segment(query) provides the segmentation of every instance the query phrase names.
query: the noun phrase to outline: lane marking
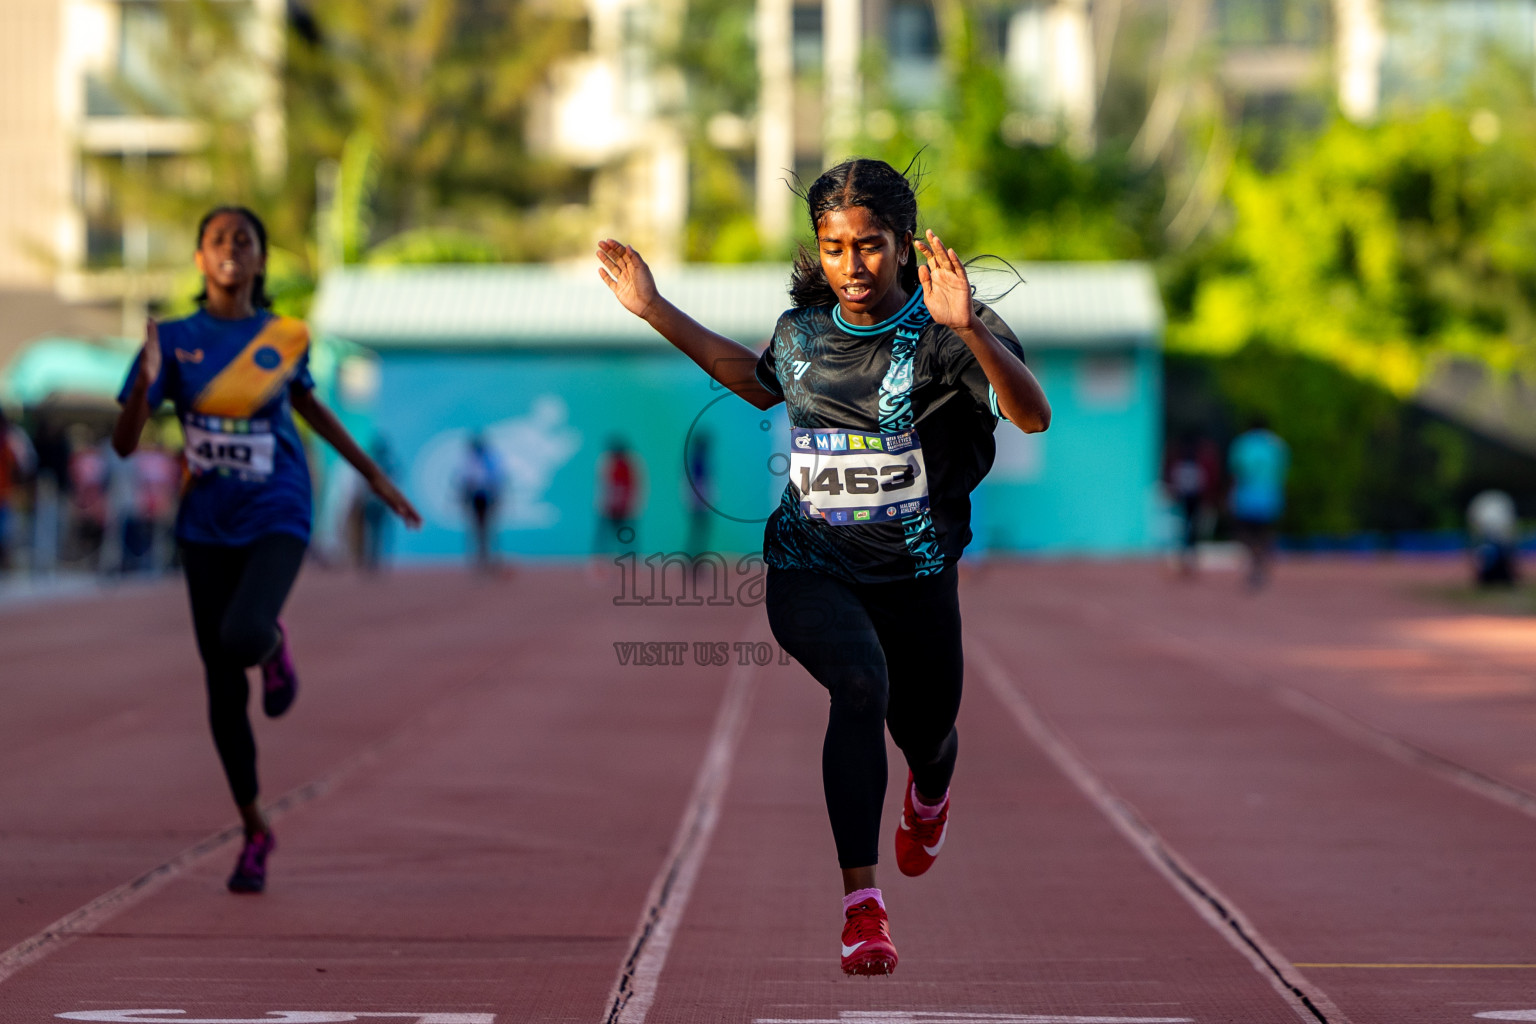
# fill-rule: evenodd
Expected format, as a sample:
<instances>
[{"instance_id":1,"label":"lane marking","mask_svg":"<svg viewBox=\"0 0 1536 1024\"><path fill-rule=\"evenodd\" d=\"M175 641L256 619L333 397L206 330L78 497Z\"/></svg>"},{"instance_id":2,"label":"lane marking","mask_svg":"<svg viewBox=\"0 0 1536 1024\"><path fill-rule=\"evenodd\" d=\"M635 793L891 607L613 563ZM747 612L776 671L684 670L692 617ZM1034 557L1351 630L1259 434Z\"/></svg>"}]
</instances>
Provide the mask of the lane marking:
<instances>
[{"instance_id":1,"label":"lane marking","mask_svg":"<svg viewBox=\"0 0 1536 1024\"><path fill-rule=\"evenodd\" d=\"M1502 964L1480 963L1296 963L1292 965L1299 968L1392 969L1478 969L1482 970L1511 969L1536 969L1536 964L1522 964L1510 963Z\"/></svg>"},{"instance_id":2,"label":"lane marking","mask_svg":"<svg viewBox=\"0 0 1536 1024\"><path fill-rule=\"evenodd\" d=\"M626 957L611 990L603 1020L604 1024L642 1024L651 1006L672 941L713 836L739 742L747 720L752 699L755 667L750 661L747 665L736 665L728 676L725 691L693 789L668 855L653 882ZM755 635L758 626L754 622L745 637Z\"/></svg>"},{"instance_id":3,"label":"lane marking","mask_svg":"<svg viewBox=\"0 0 1536 1024\"><path fill-rule=\"evenodd\" d=\"M0 953L0 984L79 938L98 930L102 925L165 887L171 881L213 856L242 835L242 825L233 825L202 839L166 861L63 916L31 936ZM268 816L274 821L322 797L359 771L379 762L384 752L408 736L424 729L430 714L410 722L366 746L325 775L297 786L267 805ZM437 712L463 695L505 661L501 656L490 658L430 709Z\"/></svg>"},{"instance_id":4,"label":"lane marking","mask_svg":"<svg viewBox=\"0 0 1536 1024\"><path fill-rule=\"evenodd\" d=\"M1168 845L1138 813L1099 778L1060 732L1045 720L983 643L975 642L970 650L985 682L1031 740L1198 913L1273 986L1291 1008L1307 1024L1349 1024L1349 1020L1328 997L1294 969L1291 964L1214 885Z\"/></svg>"},{"instance_id":5,"label":"lane marking","mask_svg":"<svg viewBox=\"0 0 1536 1024\"><path fill-rule=\"evenodd\" d=\"M1505 1010L1501 1011L1487 1011L1474 1014L1476 1018L1499 1020L1526 1021L1536 1021L1536 1010Z\"/></svg>"},{"instance_id":6,"label":"lane marking","mask_svg":"<svg viewBox=\"0 0 1536 1024\"><path fill-rule=\"evenodd\" d=\"M37 933L0 954L0 984L80 937L93 932L113 918L157 892L176 878L234 842L243 832L242 825L233 825L207 837L134 879L115 888L55 921ZM274 822L287 813L316 799L364 764L376 760L376 751L369 750L347 762L334 773L303 785L285 794L266 808Z\"/></svg>"},{"instance_id":7,"label":"lane marking","mask_svg":"<svg viewBox=\"0 0 1536 1024\"><path fill-rule=\"evenodd\" d=\"M1134 628L1149 639L1175 649L1190 661L1201 664L1220 678L1230 679L1243 686L1260 691L1285 708L1371 750L1528 816L1536 819L1536 793L1432 751L1375 726L1306 691L1274 679L1262 669L1207 650L1195 641L1164 627L1138 624Z\"/></svg>"}]
</instances>

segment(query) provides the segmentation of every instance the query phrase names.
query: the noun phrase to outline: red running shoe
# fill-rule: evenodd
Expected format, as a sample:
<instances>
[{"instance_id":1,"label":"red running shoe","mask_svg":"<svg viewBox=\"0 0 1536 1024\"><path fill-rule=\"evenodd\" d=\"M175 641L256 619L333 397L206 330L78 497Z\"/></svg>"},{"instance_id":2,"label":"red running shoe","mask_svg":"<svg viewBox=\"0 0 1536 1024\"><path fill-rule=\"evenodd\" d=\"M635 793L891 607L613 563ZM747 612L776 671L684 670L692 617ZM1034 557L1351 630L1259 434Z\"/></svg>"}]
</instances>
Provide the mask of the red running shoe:
<instances>
[{"instance_id":1,"label":"red running shoe","mask_svg":"<svg viewBox=\"0 0 1536 1024\"><path fill-rule=\"evenodd\" d=\"M264 890L266 859L275 847L275 837L270 830L247 836L235 868L227 883L228 889L236 893L260 893Z\"/></svg>"},{"instance_id":2,"label":"red running shoe","mask_svg":"<svg viewBox=\"0 0 1536 1024\"><path fill-rule=\"evenodd\" d=\"M890 938L887 914L876 899L869 897L846 911L841 943L841 964L843 972L850 975L887 975L893 973L898 961L897 953Z\"/></svg>"},{"instance_id":3,"label":"red running shoe","mask_svg":"<svg viewBox=\"0 0 1536 1024\"><path fill-rule=\"evenodd\" d=\"M906 876L920 876L931 867L945 842L949 804L947 800L938 817L930 820L921 818L915 812L912 801L913 776L909 773L902 816L895 838L895 851L899 870Z\"/></svg>"},{"instance_id":4,"label":"red running shoe","mask_svg":"<svg viewBox=\"0 0 1536 1024\"><path fill-rule=\"evenodd\" d=\"M296 696L298 681L295 667L288 647L285 629L279 619L277 625L280 641L277 651L260 665L263 682L263 709L266 715L273 718L280 716L291 706Z\"/></svg>"}]
</instances>

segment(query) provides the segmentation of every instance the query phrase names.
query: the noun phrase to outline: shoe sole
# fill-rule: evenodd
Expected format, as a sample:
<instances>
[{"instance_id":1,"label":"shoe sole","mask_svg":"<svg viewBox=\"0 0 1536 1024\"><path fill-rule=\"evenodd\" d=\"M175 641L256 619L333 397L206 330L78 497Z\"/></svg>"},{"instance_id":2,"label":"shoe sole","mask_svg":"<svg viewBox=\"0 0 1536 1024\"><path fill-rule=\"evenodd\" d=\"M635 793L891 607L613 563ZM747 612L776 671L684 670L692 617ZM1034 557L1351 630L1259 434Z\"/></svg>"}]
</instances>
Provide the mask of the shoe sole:
<instances>
[{"instance_id":1,"label":"shoe sole","mask_svg":"<svg viewBox=\"0 0 1536 1024\"><path fill-rule=\"evenodd\" d=\"M844 962L842 966L843 972L851 976L881 976L893 974L898 960L892 955L881 951L875 951Z\"/></svg>"},{"instance_id":2,"label":"shoe sole","mask_svg":"<svg viewBox=\"0 0 1536 1024\"><path fill-rule=\"evenodd\" d=\"M898 861L897 865L899 870L904 876L911 877L917 877L922 875L928 871L936 861L936 858L929 858L926 863L922 864L914 869L910 868L908 864L904 862L898 857Z\"/></svg>"}]
</instances>

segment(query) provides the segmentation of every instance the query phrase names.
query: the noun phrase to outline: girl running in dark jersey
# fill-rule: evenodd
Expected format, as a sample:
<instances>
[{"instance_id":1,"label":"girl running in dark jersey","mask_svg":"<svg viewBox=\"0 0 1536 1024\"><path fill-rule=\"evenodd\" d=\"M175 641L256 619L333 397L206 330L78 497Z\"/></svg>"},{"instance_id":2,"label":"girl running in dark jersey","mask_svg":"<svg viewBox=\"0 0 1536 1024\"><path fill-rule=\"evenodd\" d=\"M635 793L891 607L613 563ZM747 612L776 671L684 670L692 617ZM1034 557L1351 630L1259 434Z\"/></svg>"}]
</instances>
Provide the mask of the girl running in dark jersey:
<instances>
[{"instance_id":1,"label":"girl running in dark jersey","mask_svg":"<svg viewBox=\"0 0 1536 1024\"><path fill-rule=\"evenodd\" d=\"M619 300L724 385L761 410L785 401L791 426L789 486L766 528L767 610L775 637L830 693L830 717L823 749L823 783L845 889L841 968L849 974L889 974L898 962L875 874L879 824L887 777L884 731L887 727L911 769L895 845L898 867L907 875L923 874L939 852L947 833L948 789L956 758L962 658L956 563L969 537L970 493L992 465L999 415L1029 433L1047 429L1051 410L1010 329L972 295L964 265L931 231L915 246L927 263L919 269L912 252L917 220L916 195L902 174L879 160L851 160L824 173L806 193L818 251L797 258L790 289L794 308L782 315L762 356L698 324L658 294L650 271L635 249L610 239L599 245L600 275Z\"/></svg>"},{"instance_id":2,"label":"girl running in dark jersey","mask_svg":"<svg viewBox=\"0 0 1536 1024\"><path fill-rule=\"evenodd\" d=\"M214 741L245 828L245 842L228 886L235 892L260 892L264 889L266 858L276 844L269 821L259 805L254 738L247 715L249 666L261 666L264 713L278 717L294 702L298 681L279 614L298 573L311 532L311 484L305 453L290 413L295 410L363 476L380 499L412 527L421 525L416 510L314 394L308 367L309 337L303 322L271 314L264 284L267 247L265 228L253 212L240 207L219 207L199 223L195 261L205 280L198 312L182 320L147 324L146 339L118 398L122 408L113 433L113 446L123 457L134 451L148 417L164 400L172 401L183 426L188 476L176 523L199 653L204 663Z\"/></svg>"}]
</instances>

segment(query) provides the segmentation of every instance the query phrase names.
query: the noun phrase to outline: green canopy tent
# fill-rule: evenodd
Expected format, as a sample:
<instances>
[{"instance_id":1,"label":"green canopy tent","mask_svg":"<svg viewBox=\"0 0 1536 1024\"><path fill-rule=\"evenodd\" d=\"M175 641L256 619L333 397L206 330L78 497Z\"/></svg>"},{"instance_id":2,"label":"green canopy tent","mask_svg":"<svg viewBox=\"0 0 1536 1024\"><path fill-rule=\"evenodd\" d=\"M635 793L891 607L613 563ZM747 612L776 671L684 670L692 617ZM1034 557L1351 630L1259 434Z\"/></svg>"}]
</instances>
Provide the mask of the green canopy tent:
<instances>
[{"instance_id":1,"label":"green canopy tent","mask_svg":"<svg viewBox=\"0 0 1536 1024\"><path fill-rule=\"evenodd\" d=\"M116 398L140 343L126 339L106 339L98 342L59 337L45 337L29 343L0 373L0 401L10 406L35 407L51 402L75 405L107 405L115 408ZM341 362L352 357L373 358L364 348L339 339L317 338L311 348L310 369L322 396L330 400Z\"/></svg>"},{"instance_id":2,"label":"green canopy tent","mask_svg":"<svg viewBox=\"0 0 1536 1024\"><path fill-rule=\"evenodd\" d=\"M52 400L68 401L72 404L113 404L137 349L133 343L119 339L96 343L69 338L47 337L30 343L0 374L0 400L9 405L35 407Z\"/></svg>"}]
</instances>

